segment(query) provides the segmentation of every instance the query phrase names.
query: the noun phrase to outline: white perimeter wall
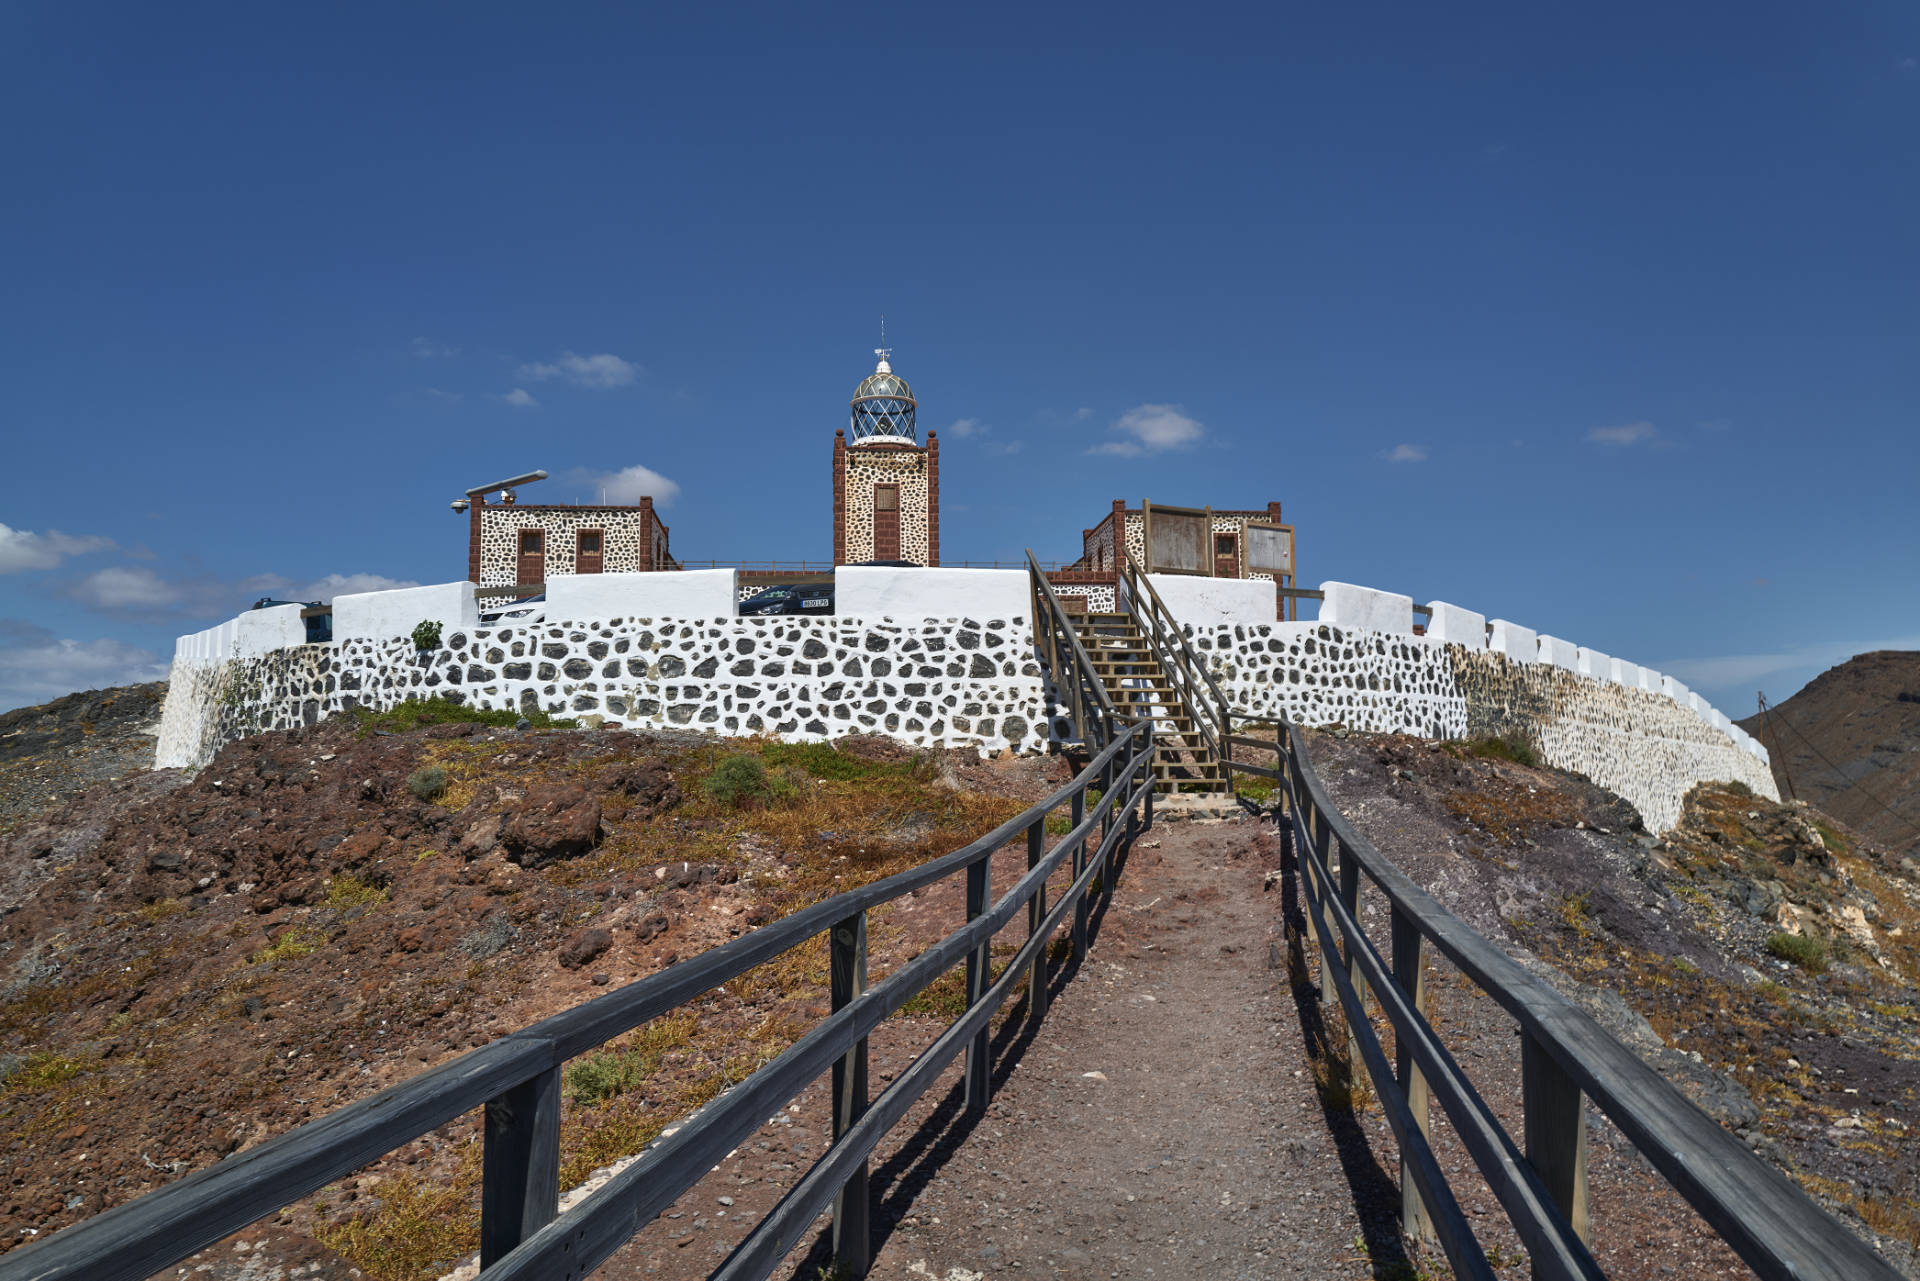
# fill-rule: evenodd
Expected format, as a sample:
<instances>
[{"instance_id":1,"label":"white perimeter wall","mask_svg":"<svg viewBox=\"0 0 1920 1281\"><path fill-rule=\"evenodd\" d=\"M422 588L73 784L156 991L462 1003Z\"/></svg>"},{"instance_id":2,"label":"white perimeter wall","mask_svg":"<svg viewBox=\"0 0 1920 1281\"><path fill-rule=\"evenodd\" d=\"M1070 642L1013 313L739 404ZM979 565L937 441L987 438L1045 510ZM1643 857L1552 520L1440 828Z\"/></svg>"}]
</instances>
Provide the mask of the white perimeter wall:
<instances>
[{"instance_id":1,"label":"white perimeter wall","mask_svg":"<svg viewBox=\"0 0 1920 1281\"><path fill-rule=\"evenodd\" d=\"M866 567L844 566L835 569L835 616L856 619L991 619L1024 618L1031 610L1029 575L1019 570Z\"/></svg>"},{"instance_id":2,"label":"white perimeter wall","mask_svg":"<svg viewBox=\"0 0 1920 1281\"><path fill-rule=\"evenodd\" d=\"M695 571L552 575L546 579L547 617L570 619L606 619L630 617L717 618L736 615L737 571L729 568Z\"/></svg>"},{"instance_id":3,"label":"white perimeter wall","mask_svg":"<svg viewBox=\"0 0 1920 1281\"><path fill-rule=\"evenodd\" d=\"M1152 574L1147 578L1168 609L1181 624L1195 627L1238 624L1243 625L1273 623L1276 618L1276 584L1271 580L1251 580L1163 574Z\"/></svg>"}]
</instances>

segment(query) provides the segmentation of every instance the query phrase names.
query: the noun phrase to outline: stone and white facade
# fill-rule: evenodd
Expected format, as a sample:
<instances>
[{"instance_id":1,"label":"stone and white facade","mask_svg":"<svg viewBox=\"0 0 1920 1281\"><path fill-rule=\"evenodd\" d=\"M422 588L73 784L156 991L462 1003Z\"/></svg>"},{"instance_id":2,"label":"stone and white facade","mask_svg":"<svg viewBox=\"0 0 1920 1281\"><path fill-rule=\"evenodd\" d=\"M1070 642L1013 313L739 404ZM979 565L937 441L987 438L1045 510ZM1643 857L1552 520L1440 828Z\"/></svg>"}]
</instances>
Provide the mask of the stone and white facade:
<instances>
[{"instance_id":1,"label":"stone and white facade","mask_svg":"<svg viewBox=\"0 0 1920 1281\"><path fill-rule=\"evenodd\" d=\"M471 499L468 579L488 588L546 581L546 577L584 573L646 572L681 568L669 552L669 529L660 519L649 496L634 505L523 505L515 503L487 503L483 494ZM530 531L539 534L540 577L522 577L522 542ZM584 545L588 551L586 563L579 557ZM600 552L594 559L591 549L596 542Z\"/></svg>"}]
</instances>

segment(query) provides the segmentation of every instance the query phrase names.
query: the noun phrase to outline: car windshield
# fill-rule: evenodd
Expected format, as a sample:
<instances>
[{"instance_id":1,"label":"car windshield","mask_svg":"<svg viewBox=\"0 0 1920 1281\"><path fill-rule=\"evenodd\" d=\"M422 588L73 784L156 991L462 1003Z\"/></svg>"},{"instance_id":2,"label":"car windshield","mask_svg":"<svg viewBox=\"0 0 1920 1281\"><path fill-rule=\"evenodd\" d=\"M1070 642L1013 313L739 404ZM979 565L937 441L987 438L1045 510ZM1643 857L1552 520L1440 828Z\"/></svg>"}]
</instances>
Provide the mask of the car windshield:
<instances>
[{"instance_id":1,"label":"car windshield","mask_svg":"<svg viewBox=\"0 0 1920 1281\"><path fill-rule=\"evenodd\" d=\"M788 599L797 594L796 589L787 587L765 589L749 599L746 603L774 603Z\"/></svg>"}]
</instances>

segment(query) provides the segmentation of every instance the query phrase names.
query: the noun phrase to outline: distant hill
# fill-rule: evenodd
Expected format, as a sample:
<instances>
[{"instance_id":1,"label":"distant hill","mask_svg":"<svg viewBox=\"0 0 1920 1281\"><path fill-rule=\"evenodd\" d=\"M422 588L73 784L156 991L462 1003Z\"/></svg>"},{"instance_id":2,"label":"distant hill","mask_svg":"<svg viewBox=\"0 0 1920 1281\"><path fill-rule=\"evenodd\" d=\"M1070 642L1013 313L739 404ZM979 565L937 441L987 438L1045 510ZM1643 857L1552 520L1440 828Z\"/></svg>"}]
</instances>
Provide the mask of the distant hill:
<instances>
[{"instance_id":1,"label":"distant hill","mask_svg":"<svg viewBox=\"0 0 1920 1281\"><path fill-rule=\"evenodd\" d=\"M1920 856L1920 651L1877 651L1858 656L1822 674L1794 696L1771 710L1769 726L1758 713L1738 723L1768 747L1783 799L1792 792L1890 849Z\"/></svg>"}]
</instances>

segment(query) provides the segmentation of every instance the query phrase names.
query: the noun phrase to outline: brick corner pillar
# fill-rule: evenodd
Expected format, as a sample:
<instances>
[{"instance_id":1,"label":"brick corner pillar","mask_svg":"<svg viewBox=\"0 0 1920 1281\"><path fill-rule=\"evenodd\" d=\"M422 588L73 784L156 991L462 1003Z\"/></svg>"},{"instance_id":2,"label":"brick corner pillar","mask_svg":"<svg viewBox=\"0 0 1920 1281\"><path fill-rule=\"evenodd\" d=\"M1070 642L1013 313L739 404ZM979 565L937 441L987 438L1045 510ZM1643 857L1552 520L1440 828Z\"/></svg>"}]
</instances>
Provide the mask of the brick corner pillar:
<instances>
[{"instance_id":1,"label":"brick corner pillar","mask_svg":"<svg viewBox=\"0 0 1920 1281\"><path fill-rule=\"evenodd\" d=\"M938 567L940 563L939 528L940 513L939 502L939 448L937 433L929 431L927 439L928 479L928 531L929 567Z\"/></svg>"},{"instance_id":2,"label":"brick corner pillar","mask_svg":"<svg viewBox=\"0 0 1920 1281\"><path fill-rule=\"evenodd\" d=\"M1267 514L1269 522L1277 525L1282 523L1282 504L1278 501L1270 501L1267 505Z\"/></svg>"},{"instance_id":3,"label":"brick corner pillar","mask_svg":"<svg viewBox=\"0 0 1920 1281\"><path fill-rule=\"evenodd\" d=\"M1118 524L1126 511L1126 503L1124 499L1117 499L1112 501L1112 510Z\"/></svg>"},{"instance_id":4,"label":"brick corner pillar","mask_svg":"<svg viewBox=\"0 0 1920 1281\"><path fill-rule=\"evenodd\" d=\"M833 563L838 566L846 563L846 446L845 429L838 429L835 434L832 463L833 473Z\"/></svg>"},{"instance_id":5,"label":"brick corner pillar","mask_svg":"<svg viewBox=\"0 0 1920 1281\"><path fill-rule=\"evenodd\" d=\"M485 495L473 496L469 506L470 526L468 571L468 581L481 585L482 533L482 511L485 506Z\"/></svg>"},{"instance_id":6,"label":"brick corner pillar","mask_svg":"<svg viewBox=\"0 0 1920 1281\"><path fill-rule=\"evenodd\" d=\"M653 557L655 515L653 509L653 501L651 496L641 496L639 500L640 518L640 533L638 555L640 572L651 572L656 568Z\"/></svg>"}]
</instances>

